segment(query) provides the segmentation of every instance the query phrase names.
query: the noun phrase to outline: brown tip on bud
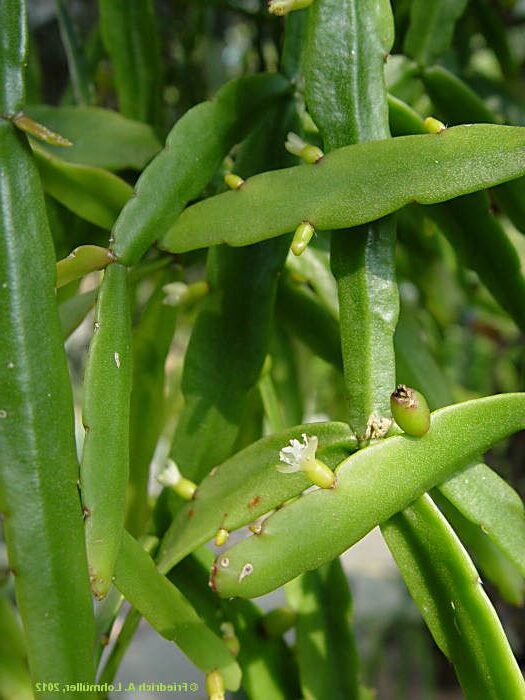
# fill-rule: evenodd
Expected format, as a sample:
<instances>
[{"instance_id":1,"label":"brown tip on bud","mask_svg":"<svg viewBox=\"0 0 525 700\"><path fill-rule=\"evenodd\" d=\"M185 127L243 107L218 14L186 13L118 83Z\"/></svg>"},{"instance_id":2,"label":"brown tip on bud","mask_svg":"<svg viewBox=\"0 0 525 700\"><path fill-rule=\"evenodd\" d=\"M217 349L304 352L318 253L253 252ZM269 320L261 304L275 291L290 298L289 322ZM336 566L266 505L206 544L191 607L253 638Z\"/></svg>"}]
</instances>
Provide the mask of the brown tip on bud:
<instances>
[{"instance_id":1,"label":"brown tip on bud","mask_svg":"<svg viewBox=\"0 0 525 700\"><path fill-rule=\"evenodd\" d=\"M417 404L417 400L416 395L414 390L407 386L403 384L399 384L391 395L391 399L400 405L409 408L413 407Z\"/></svg>"},{"instance_id":2,"label":"brown tip on bud","mask_svg":"<svg viewBox=\"0 0 525 700\"><path fill-rule=\"evenodd\" d=\"M429 430L431 419L429 407L424 396L418 391L400 383L392 394L390 400L392 415L399 427L409 435L421 437Z\"/></svg>"}]
</instances>

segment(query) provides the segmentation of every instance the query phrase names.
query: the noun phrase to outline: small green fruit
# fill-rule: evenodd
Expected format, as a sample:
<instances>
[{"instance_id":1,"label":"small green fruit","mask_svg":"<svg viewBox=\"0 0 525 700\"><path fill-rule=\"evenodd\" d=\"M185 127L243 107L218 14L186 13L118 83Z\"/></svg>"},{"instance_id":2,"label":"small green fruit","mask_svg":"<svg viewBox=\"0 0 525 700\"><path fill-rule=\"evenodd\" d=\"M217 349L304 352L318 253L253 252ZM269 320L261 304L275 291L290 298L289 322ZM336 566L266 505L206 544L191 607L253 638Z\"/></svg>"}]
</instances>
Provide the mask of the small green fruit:
<instances>
[{"instance_id":1,"label":"small green fruit","mask_svg":"<svg viewBox=\"0 0 525 700\"><path fill-rule=\"evenodd\" d=\"M430 424L430 411L425 398L421 393L414 389L400 384L392 394L390 400L391 409L393 417L400 428L410 435L419 437L424 435L429 430Z\"/></svg>"}]
</instances>

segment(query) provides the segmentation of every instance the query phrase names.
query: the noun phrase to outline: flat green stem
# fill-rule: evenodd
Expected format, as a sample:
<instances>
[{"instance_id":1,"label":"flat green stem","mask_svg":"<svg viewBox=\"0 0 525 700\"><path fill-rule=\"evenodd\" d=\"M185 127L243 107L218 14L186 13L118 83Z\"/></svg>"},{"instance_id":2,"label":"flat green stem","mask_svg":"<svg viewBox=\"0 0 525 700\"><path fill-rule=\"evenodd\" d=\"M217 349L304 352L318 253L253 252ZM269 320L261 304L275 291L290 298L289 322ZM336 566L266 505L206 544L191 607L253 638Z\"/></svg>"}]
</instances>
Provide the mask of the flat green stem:
<instances>
[{"instance_id":1,"label":"flat green stem","mask_svg":"<svg viewBox=\"0 0 525 700\"><path fill-rule=\"evenodd\" d=\"M98 246L89 245L79 247L72 251L68 257L57 262L56 271L56 287L59 288L81 278L91 272L104 269L109 264L114 261L113 256L109 250Z\"/></svg>"},{"instance_id":2,"label":"flat green stem","mask_svg":"<svg viewBox=\"0 0 525 700\"><path fill-rule=\"evenodd\" d=\"M0 123L0 158L2 165L0 188L0 209L2 213L0 244L0 292L3 310L0 335L2 403L0 407L0 509L4 515L4 526L10 566L14 574L18 605L27 637L29 663L33 682L51 681L61 683L94 682L93 656L94 622L89 591L80 506L77 487L78 467L75 450L72 398L54 292L55 261L40 183L26 139L6 120ZM31 206L20 206L25 197L30 197ZM41 697L53 697L54 693L46 690Z\"/></svg>"},{"instance_id":3,"label":"flat green stem","mask_svg":"<svg viewBox=\"0 0 525 700\"><path fill-rule=\"evenodd\" d=\"M93 334L86 368L82 417L86 432L81 463L81 493L86 523L86 545L93 593L102 599L107 593L111 585L113 570L124 527L125 507L129 465L129 414L132 371L131 362L131 317L129 305L127 269L116 263L106 269L98 296Z\"/></svg>"},{"instance_id":4,"label":"flat green stem","mask_svg":"<svg viewBox=\"0 0 525 700\"><path fill-rule=\"evenodd\" d=\"M321 230L341 229L375 221L411 203L434 204L511 180L525 174L525 128L494 125L453 126L440 134L405 136L349 146L330 152L314 166L305 165L257 175L247 180L241 189L214 196L187 208L173 224L161 243L162 247L171 252L183 252L221 243L243 246L278 236L293 230L304 220Z\"/></svg>"},{"instance_id":5,"label":"flat green stem","mask_svg":"<svg viewBox=\"0 0 525 700\"><path fill-rule=\"evenodd\" d=\"M168 640L175 641L184 653L205 673L219 668L224 677L226 687L231 690L237 690L240 684L241 670L222 640L218 637L206 626L192 606L167 578L159 573L148 553L128 533L124 533L115 571L115 584L126 598L146 618L156 631Z\"/></svg>"},{"instance_id":6,"label":"flat green stem","mask_svg":"<svg viewBox=\"0 0 525 700\"><path fill-rule=\"evenodd\" d=\"M411 595L416 601L439 647L452 662L467 700L476 700L481 697L493 700L504 698L519 700L525 696L525 683L496 613L484 591L475 567L452 529L427 494L383 526L383 533L404 576Z\"/></svg>"},{"instance_id":7,"label":"flat green stem","mask_svg":"<svg viewBox=\"0 0 525 700\"><path fill-rule=\"evenodd\" d=\"M85 57L78 33L70 13L67 0L55 0L59 29L67 60L71 84L75 101L78 105L85 105L90 104L93 100L93 86L91 83Z\"/></svg>"},{"instance_id":8,"label":"flat green stem","mask_svg":"<svg viewBox=\"0 0 525 700\"><path fill-rule=\"evenodd\" d=\"M354 544L373 528L404 508L434 486L441 483L466 466L478 455L496 443L525 426L525 394L504 394L445 407L433 413L431 428L423 437L415 438L404 435L384 439L367 448L360 450L342 463L336 471L337 482L334 488L314 491L283 507L265 521L260 534L252 536L229 549L217 560L214 570L213 583L221 595L257 596L270 591L302 572L316 567L338 555ZM250 575L240 576L247 563L252 567ZM227 558L227 564L221 564L222 556Z\"/></svg>"}]
</instances>

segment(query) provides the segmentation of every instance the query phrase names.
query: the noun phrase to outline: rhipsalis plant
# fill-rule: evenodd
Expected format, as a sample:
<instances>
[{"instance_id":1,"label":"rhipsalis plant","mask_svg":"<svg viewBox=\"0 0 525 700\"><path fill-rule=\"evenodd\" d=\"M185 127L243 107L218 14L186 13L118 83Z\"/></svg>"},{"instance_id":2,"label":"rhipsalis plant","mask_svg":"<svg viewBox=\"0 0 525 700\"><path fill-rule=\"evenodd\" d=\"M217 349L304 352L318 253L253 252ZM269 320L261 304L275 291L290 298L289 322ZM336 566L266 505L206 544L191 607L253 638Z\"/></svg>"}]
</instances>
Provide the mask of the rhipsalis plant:
<instances>
[{"instance_id":1,"label":"rhipsalis plant","mask_svg":"<svg viewBox=\"0 0 525 700\"><path fill-rule=\"evenodd\" d=\"M118 697L117 674L126 693L127 649L133 641L142 650L141 618L172 644L162 662L170 674L176 646L200 674L196 685L181 677L166 689L148 675L150 697L197 691L215 700L234 690L253 700L358 700L374 697L433 697L444 681L437 667L445 658L457 692L469 700L524 700L525 635L517 610L525 600L525 509L522 501L525 416L525 11L520 2L497 0L298 0L244 1L99 0L97 4L57 0L47 18L23 0L0 0L0 644L0 699ZM376 585L401 588L420 614L366 620L360 607L368 592L353 602L345 553L377 527L401 575L377 575ZM251 602L282 587L286 602Z\"/></svg>"}]
</instances>

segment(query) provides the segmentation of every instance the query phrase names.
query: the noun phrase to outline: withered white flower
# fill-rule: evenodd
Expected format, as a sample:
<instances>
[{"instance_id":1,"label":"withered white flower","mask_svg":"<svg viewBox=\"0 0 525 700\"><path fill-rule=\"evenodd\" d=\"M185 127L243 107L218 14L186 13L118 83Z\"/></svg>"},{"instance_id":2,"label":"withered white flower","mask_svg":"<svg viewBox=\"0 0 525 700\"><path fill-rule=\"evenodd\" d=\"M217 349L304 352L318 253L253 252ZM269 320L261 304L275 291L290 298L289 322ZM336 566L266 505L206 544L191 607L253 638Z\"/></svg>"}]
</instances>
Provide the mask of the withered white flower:
<instances>
[{"instance_id":1,"label":"withered white flower","mask_svg":"<svg viewBox=\"0 0 525 700\"><path fill-rule=\"evenodd\" d=\"M287 135L287 139L285 143L285 147L287 151L296 156L300 156L302 151L307 145L306 143L300 136L293 132L289 132Z\"/></svg>"},{"instance_id":2,"label":"withered white flower","mask_svg":"<svg viewBox=\"0 0 525 700\"><path fill-rule=\"evenodd\" d=\"M305 162L309 164L314 164L323 158L324 154L320 148L312 144L306 142L294 132L289 132L285 143L285 147L288 152L301 158Z\"/></svg>"},{"instance_id":3,"label":"withered white flower","mask_svg":"<svg viewBox=\"0 0 525 700\"><path fill-rule=\"evenodd\" d=\"M168 459L166 467L156 477L158 482L163 486L171 489L181 497L186 500L191 500L196 489L196 485L191 481L182 476L174 460Z\"/></svg>"},{"instance_id":4,"label":"withered white flower","mask_svg":"<svg viewBox=\"0 0 525 700\"><path fill-rule=\"evenodd\" d=\"M269 0L268 5L268 11L272 14L279 16L282 16L292 11L302 9L312 4L313 0Z\"/></svg>"},{"instance_id":5,"label":"withered white flower","mask_svg":"<svg viewBox=\"0 0 525 700\"><path fill-rule=\"evenodd\" d=\"M178 306L184 299L188 292L188 285L183 282L178 281L167 284L163 286L163 290L166 296L163 301L164 304L171 306Z\"/></svg>"},{"instance_id":6,"label":"withered white flower","mask_svg":"<svg viewBox=\"0 0 525 700\"><path fill-rule=\"evenodd\" d=\"M182 476L176 464L173 460L169 459L166 466L156 477L158 482L163 486L170 488L172 488L181 480Z\"/></svg>"}]
</instances>

